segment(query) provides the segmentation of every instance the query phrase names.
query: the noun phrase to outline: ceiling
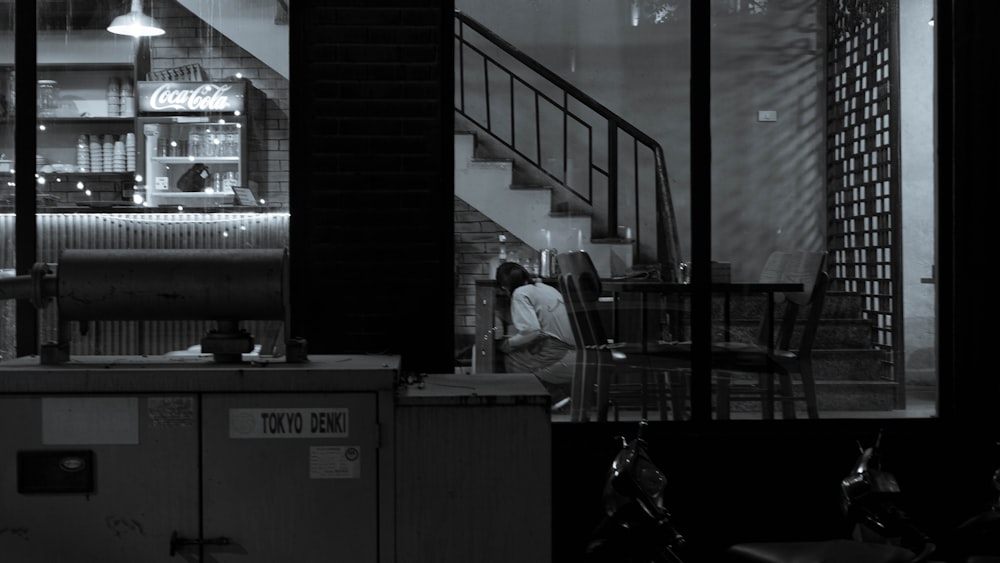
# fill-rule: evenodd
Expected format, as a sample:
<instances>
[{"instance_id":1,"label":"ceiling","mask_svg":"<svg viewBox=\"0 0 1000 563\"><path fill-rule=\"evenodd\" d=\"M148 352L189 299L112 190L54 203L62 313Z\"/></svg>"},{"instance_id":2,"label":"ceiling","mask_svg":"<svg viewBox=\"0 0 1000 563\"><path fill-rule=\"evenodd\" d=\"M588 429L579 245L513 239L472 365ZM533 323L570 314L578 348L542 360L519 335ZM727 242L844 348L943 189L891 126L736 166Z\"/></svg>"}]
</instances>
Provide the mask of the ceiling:
<instances>
[{"instance_id":1,"label":"ceiling","mask_svg":"<svg viewBox=\"0 0 1000 563\"><path fill-rule=\"evenodd\" d=\"M179 4L200 18L210 26L286 78L289 74L289 39L287 17L290 0L174 0ZM132 0L37 0L39 31L60 31L71 30L88 31L104 30L114 17L129 10ZM13 30L14 4L13 0L0 0L0 32Z\"/></svg>"}]
</instances>

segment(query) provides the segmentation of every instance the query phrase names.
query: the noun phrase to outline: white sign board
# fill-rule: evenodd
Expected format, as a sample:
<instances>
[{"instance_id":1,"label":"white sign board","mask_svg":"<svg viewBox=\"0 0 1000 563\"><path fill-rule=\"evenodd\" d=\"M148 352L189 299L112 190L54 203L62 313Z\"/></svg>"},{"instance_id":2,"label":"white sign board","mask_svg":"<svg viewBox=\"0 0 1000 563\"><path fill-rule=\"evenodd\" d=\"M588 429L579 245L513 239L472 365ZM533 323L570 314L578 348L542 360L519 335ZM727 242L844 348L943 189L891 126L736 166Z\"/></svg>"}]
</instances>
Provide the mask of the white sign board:
<instances>
[{"instance_id":1,"label":"white sign board","mask_svg":"<svg viewBox=\"0 0 1000 563\"><path fill-rule=\"evenodd\" d=\"M345 438L349 436L349 410L345 408L238 408L229 410L229 436L236 439L247 438Z\"/></svg>"}]
</instances>

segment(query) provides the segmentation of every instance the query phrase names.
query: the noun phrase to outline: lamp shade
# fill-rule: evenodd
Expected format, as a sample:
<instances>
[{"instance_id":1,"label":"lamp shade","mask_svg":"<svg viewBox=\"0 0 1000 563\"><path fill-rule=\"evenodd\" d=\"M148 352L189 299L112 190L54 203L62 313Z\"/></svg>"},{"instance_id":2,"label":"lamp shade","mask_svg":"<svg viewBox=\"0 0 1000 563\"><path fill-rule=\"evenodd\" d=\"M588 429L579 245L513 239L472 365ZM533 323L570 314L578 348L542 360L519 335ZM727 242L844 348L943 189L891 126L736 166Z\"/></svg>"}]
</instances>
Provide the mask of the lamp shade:
<instances>
[{"instance_id":1,"label":"lamp shade","mask_svg":"<svg viewBox=\"0 0 1000 563\"><path fill-rule=\"evenodd\" d=\"M143 14L140 0L132 0L131 10L127 13L116 17L107 28L108 31L116 34L127 35L135 37L142 37L163 35L165 32L152 17L147 16Z\"/></svg>"}]
</instances>

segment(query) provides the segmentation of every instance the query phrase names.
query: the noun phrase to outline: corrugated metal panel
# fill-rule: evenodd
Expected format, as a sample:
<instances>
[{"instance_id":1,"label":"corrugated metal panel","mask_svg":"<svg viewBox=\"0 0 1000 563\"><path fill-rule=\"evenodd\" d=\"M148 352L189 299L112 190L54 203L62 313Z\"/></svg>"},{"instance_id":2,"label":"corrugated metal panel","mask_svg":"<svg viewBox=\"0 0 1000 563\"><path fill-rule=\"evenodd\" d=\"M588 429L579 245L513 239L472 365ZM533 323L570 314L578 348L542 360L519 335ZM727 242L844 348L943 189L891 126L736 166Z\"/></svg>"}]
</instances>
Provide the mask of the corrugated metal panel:
<instances>
[{"instance_id":1,"label":"corrugated metal panel","mask_svg":"<svg viewBox=\"0 0 1000 563\"><path fill-rule=\"evenodd\" d=\"M62 249L196 249L201 248L246 249L287 248L289 214L222 214L174 213L96 214L81 213L77 214L41 214L37 216L39 262L57 263ZM204 334L215 327L212 322L196 321L106 321L87 323L86 332L82 334L80 323L71 323L71 355L153 355L186 348L199 343ZM3 243L0 247L0 268L14 268L13 245L14 215L0 215ZM57 310L52 306L41 310L40 342L55 341L57 334ZM266 322L246 321L240 325L257 337L274 328ZM5 316L0 332L13 334L13 319Z\"/></svg>"}]
</instances>

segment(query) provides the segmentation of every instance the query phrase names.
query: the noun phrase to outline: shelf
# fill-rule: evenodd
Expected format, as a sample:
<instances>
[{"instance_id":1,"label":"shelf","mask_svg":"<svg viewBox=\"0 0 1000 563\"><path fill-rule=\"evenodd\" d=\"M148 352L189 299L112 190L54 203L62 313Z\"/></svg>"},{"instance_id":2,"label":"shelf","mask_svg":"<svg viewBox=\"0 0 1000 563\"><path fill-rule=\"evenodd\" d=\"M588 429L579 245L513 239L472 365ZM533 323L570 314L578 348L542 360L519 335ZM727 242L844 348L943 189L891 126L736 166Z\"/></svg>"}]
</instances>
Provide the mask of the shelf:
<instances>
[{"instance_id":1,"label":"shelf","mask_svg":"<svg viewBox=\"0 0 1000 563\"><path fill-rule=\"evenodd\" d=\"M70 172L45 172L37 171L37 175L48 177L59 177L75 179L79 179L98 180L102 179L115 180L120 180L124 177L134 177L136 172L134 171L88 172L80 172L76 171Z\"/></svg>"},{"instance_id":2,"label":"shelf","mask_svg":"<svg viewBox=\"0 0 1000 563\"><path fill-rule=\"evenodd\" d=\"M135 120L135 117L113 116L100 116L78 117L60 117L38 117L38 123L47 125L52 124L75 124L88 123L103 122L132 124Z\"/></svg>"},{"instance_id":3,"label":"shelf","mask_svg":"<svg viewBox=\"0 0 1000 563\"><path fill-rule=\"evenodd\" d=\"M77 67L105 68L115 65L125 68L130 68L136 64L137 44L133 38L115 35L103 30L79 30L61 31L37 31L37 60L39 68L48 65L70 65ZM0 50L0 66L11 66L14 62L13 49ZM14 45L13 31L1 31L0 36L0 44Z\"/></svg>"},{"instance_id":4,"label":"shelf","mask_svg":"<svg viewBox=\"0 0 1000 563\"><path fill-rule=\"evenodd\" d=\"M75 124L103 123L130 124L135 121L135 117L109 116L92 116L90 117L41 117L37 118L37 124L42 125ZM15 116L5 116L0 118L0 124L4 124L13 126L15 122Z\"/></svg>"},{"instance_id":5,"label":"shelf","mask_svg":"<svg viewBox=\"0 0 1000 563\"><path fill-rule=\"evenodd\" d=\"M231 163L238 164L240 159L238 156L222 157L176 156L178 157L150 157L150 160L165 163Z\"/></svg>"}]
</instances>

